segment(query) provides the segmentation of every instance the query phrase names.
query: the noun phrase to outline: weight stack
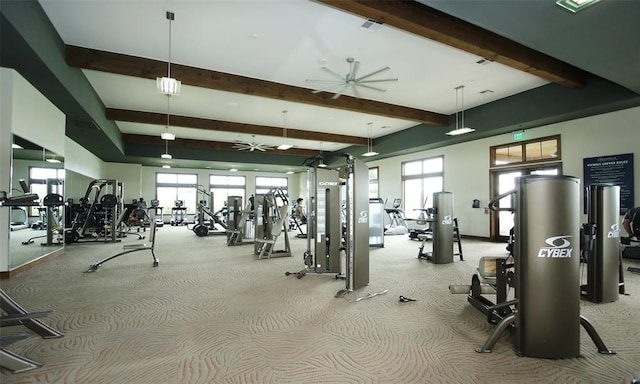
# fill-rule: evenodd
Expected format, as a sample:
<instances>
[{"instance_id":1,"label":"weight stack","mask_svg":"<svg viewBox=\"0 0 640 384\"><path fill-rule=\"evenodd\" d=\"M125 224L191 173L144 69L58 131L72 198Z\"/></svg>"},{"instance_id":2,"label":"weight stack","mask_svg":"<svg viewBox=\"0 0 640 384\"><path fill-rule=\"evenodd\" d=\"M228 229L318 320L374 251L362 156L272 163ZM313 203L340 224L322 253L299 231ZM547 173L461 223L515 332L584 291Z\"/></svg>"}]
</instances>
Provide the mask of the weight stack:
<instances>
[{"instance_id":1,"label":"weight stack","mask_svg":"<svg viewBox=\"0 0 640 384\"><path fill-rule=\"evenodd\" d=\"M524 356L543 358L567 358L580 356L580 276L579 272L580 256L580 228L579 179L568 176L531 175L517 178L515 221L515 283L518 308L515 319L516 327L514 340L516 352Z\"/></svg>"}]
</instances>

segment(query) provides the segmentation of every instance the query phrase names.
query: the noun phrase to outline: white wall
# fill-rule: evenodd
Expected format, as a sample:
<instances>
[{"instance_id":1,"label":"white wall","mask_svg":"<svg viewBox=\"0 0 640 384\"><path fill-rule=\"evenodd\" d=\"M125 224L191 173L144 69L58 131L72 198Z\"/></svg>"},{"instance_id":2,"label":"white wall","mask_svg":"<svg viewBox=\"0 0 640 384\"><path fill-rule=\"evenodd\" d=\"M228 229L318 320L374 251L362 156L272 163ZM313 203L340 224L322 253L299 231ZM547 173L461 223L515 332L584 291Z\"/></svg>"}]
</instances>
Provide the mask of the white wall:
<instances>
[{"instance_id":1,"label":"white wall","mask_svg":"<svg viewBox=\"0 0 640 384\"><path fill-rule=\"evenodd\" d=\"M483 209L471 209L471 203L474 198L481 200L481 207L486 207L489 199L489 147L512 142L511 133L493 137L417 153L366 163L370 167L380 167L379 197L391 199L402 196L401 163L406 161L444 155L444 189L454 193L454 213L460 221L460 230L462 234L489 238L489 215L485 214ZM634 200L636 207L640 202L640 107L551 125L525 131L525 140L561 134L563 174L582 178L583 158L630 153L634 153Z\"/></svg>"},{"instance_id":2,"label":"white wall","mask_svg":"<svg viewBox=\"0 0 640 384\"><path fill-rule=\"evenodd\" d=\"M65 151L66 155L65 160L65 169L93 179L98 179L103 178L104 168L104 162L80 145L69 138L66 138L65 143Z\"/></svg>"},{"instance_id":3,"label":"white wall","mask_svg":"<svg viewBox=\"0 0 640 384\"><path fill-rule=\"evenodd\" d=\"M123 183L124 192L123 201L126 203L130 203L134 200L138 200L143 195L142 186L142 166L139 164L117 163L105 163L104 170L104 178L109 179L117 179L118 181Z\"/></svg>"}]
</instances>

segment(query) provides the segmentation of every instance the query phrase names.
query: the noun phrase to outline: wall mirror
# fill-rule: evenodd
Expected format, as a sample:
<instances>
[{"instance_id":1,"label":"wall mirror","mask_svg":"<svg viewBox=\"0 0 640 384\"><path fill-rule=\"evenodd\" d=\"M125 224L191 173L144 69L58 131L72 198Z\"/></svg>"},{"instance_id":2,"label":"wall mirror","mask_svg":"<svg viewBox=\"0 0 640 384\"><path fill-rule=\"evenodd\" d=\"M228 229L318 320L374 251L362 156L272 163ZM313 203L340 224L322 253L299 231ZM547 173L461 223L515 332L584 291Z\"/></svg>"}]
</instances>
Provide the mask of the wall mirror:
<instances>
[{"instance_id":1,"label":"wall mirror","mask_svg":"<svg viewBox=\"0 0 640 384\"><path fill-rule=\"evenodd\" d=\"M60 202L64 202L65 178L64 160L62 156L13 134L11 173L11 196L17 196L27 193L35 193L39 196L36 206L12 207L9 217L10 227L9 270L24 266L52 253L58 252L64 248L65 206Z\"/></svg>"}]
</instances>

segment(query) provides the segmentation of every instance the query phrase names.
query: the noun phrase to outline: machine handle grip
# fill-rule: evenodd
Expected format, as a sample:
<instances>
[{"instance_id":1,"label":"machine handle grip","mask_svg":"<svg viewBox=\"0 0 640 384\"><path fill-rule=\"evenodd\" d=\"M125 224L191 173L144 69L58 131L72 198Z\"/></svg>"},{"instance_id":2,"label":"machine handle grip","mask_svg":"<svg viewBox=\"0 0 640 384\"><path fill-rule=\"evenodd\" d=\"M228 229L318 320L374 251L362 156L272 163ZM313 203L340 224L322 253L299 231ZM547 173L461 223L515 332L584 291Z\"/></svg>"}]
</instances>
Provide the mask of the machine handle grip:
<instances>
[{"instance_id":1,"label":"machine handle grip","mask_svg":"<svg viewBox=\"0 0 640 384\"><path fill-rule=\"evenodd\" d=\"M512 189L514 190L511 190L496 196L490 200L488 204L488 208L493 211L504 211L515 212L515 207L505 208L501 208L496 206L499 200L508 196L516 193L516 189Z\"/></svg>"}]
</instances>

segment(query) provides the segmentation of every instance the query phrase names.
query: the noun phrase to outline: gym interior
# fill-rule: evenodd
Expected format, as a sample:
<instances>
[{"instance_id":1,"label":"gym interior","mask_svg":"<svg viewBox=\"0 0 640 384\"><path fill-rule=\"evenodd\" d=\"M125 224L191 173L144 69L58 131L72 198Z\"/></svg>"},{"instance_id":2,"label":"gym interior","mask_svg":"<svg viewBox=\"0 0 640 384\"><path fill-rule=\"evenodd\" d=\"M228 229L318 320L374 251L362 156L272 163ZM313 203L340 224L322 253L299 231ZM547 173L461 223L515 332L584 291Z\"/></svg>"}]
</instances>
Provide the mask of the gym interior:
<instances>
[{"instance_id":1,"label":"gym interior","mask_svg":"<svg viewBox=\"0 0 640 384\"><path fill-rule=\"evenodd\" d=\"M495 134L382 158L354 156L342 150L327 158L310 157L294 173L146 165L142 161L112 162L68 135L68 116L34 84L29 68L13 68L7 59L0 68L2 124L0 132L0 191L6 191L0 210L0 281L2 305L1 376L4 383L41 382L70 383L363 383L631 383L640 378L639 242L629 239L622 225L624 211L640 203L639 162L640 97L636 94L613 107L604 101L587 115ZM542 159L519 166L499 167L503 151L518 147L527 152L527 145L540 148ZM295 216L294 201L304 198L305 220ZM9 7L2 19L19 25L19 13Z\"/></svg>"}]
</instances>

